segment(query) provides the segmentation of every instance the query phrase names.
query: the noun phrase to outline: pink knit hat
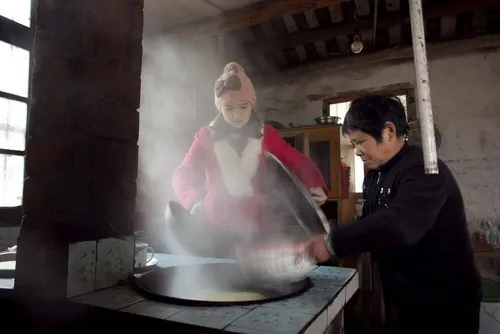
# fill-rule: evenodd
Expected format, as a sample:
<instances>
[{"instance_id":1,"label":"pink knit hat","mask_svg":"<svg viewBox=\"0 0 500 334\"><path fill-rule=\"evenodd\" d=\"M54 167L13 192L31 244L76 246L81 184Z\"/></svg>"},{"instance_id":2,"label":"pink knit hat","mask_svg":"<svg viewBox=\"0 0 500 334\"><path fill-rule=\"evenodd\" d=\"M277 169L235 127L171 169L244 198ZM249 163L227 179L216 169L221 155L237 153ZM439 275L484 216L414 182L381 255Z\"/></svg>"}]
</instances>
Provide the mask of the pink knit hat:
<instances>
[{"instance_id":1,"label":"pink knit hat","mask_svg":"<svg viewBox=\"0 0 500 334\"><path fill-rule=\"evenodd\" d=\"M249 101L254 107L256 102L256 94L252 83L246 74L242 66L235 62L231 62L225 66L223 73L220 78L216 81L214 90L215 96L215 103L219 111L225 102L241 100L242 101Z\"/></svg>"}]
</instances>

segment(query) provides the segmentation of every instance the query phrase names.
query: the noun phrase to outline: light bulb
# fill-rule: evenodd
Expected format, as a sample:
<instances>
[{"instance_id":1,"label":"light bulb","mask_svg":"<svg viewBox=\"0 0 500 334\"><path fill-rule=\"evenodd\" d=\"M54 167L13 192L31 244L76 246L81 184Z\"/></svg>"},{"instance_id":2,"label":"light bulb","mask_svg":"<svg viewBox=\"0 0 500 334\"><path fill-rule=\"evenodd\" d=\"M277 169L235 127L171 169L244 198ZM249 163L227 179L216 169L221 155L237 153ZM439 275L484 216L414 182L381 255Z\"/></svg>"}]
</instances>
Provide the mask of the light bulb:
<instances>
[{"instance_id":1,"label":"light bulb","mask_svg":"<svg viewBox=\"0 0 500 334\"><path fill-rule=\"evenodd\" d=\"M363 49L363 44L359 36L360 35L355 35L353 41L351 45L351 51L356 54L360 54Z\"/></svg>"}]
</instances>

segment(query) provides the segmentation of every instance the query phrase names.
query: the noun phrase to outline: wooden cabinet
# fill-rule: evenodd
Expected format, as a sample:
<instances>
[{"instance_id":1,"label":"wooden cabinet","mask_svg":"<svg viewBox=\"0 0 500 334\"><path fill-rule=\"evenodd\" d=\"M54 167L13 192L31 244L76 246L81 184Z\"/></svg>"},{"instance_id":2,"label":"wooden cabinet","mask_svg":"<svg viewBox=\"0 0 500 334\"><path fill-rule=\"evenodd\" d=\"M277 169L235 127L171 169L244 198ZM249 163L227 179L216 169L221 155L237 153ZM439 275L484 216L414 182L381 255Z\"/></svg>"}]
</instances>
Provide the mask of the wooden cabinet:
<instances>
[{"instance_id":1,"label":"wooden cabinet","mask_svg":"<svg viewBox=\"0 0 500 334\"><path fill-rule=\"evenodd\" d=\"M322 208L328 218L335 221L336 224L342 224L350 222L355 217L355 203L356 199L353 191L354 187L353 181L354 153L354 149L341 134L341 125L335 124L330 125L321 125L307 126L280 130L281 136L292 146L313 160L321 172L329 191L329 197L327 202ZM346 200L342 198L341 164L342 162L351 168L349 196Z\"/></svg>"}]
</instances>

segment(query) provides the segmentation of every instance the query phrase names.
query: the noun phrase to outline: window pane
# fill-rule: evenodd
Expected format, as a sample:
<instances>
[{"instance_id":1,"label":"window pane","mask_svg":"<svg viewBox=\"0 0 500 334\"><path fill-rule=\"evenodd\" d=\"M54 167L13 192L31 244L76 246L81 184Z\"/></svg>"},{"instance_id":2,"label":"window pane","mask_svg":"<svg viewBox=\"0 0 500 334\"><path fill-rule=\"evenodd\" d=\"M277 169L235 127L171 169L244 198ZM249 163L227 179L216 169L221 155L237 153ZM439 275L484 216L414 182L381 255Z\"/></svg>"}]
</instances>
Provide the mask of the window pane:
<instances>
[{"instance_id":1,"label":"window pane","mask_svg":"<svg viewBox=\"0 0 500 334\"><path fill-rule=\"evenodd\" d=\"M0 0L0 15L12 20L25 26L30 27L31 10L31 0Z\"/></svg>"},{"instance_id":2,"label":"window pane","mask_svg":"<svg viewBox=\"0 0 500 334\"><path fill-rule=\"evenodd\" d=\"M349 108L350 104L350 102L344 102L342 103L330 104L330 116L339 117L339 123L341 124Z\"/></svg>"},{"instance_id":3,"label":"window pane","mask_svg":"<svg viewBox=\"0 0 500 334\"><path fill-rule=\"evenodd\" d=\"M399 95L398 97L401 101L405 108L405 111L407 120L408 120L408 116L407 105L406 95Z\"/></svg>"},{"instance_id":4,"label":"window pane","mask_svg":"<svg viewBox=\"0 0 500 334\"><path fill-rule=\"evenodd\" d=\"M406 109L406 95L399 95L398 97L401 101L402 103L405 107Z\"/></svg>"},{"instance_id":5,"label":"window pane","mask_svg":"<svg viewBox=\"0 0 500 334\"><path fill-rule=\"evenodd\" d=\"M17 206L21 205L24 179L24 157L20 156L0 155L0 207L4 207Z\"/></svg>"},{"instance_id":6,"label":"window pane","mask_svg":"<svg viewBox=\"0 0 500 334\"><path fill-rule=\"evenodd\" d=\"M29 52L25 50L4 42L0 42L0 91L6 92L27 98L28 93L29 61Z\"/></svg>"},{"instance_id":7,"label":"window pane","mask_svg":"<svg viewBox=\"0 0 500 334\"><path fill-rule=\"evenodd\" d=\"M25 151L25 138L27 119L27 107L26 103L0 98L0 148L4 149L18 150Z\"/></svg>"}]
</instances>

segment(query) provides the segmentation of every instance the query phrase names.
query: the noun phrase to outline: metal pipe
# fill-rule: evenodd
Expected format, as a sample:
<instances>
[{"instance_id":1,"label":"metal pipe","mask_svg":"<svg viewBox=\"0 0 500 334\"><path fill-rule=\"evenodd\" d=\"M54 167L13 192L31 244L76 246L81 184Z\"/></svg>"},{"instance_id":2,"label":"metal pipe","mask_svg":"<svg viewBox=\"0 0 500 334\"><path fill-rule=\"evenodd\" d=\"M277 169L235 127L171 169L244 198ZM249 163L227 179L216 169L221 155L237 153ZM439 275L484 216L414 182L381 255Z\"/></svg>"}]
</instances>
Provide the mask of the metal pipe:
<instances>
[{"instance_id":1,"label":"metal pipe","mask_svg":"<svg viewBox=\"0 0 500 334\"><path fill-rule=\"evenodd\" d=\"M421 0L409 0L410 17L411 21L412 41L413 46L415 67L417 92L417 104L421 129L422 142L425 170L426 174L439 174L437 159L437 153L435 140L434 125L430 90L425 38L424 25Z\"/></svg>"}]
</instances>

